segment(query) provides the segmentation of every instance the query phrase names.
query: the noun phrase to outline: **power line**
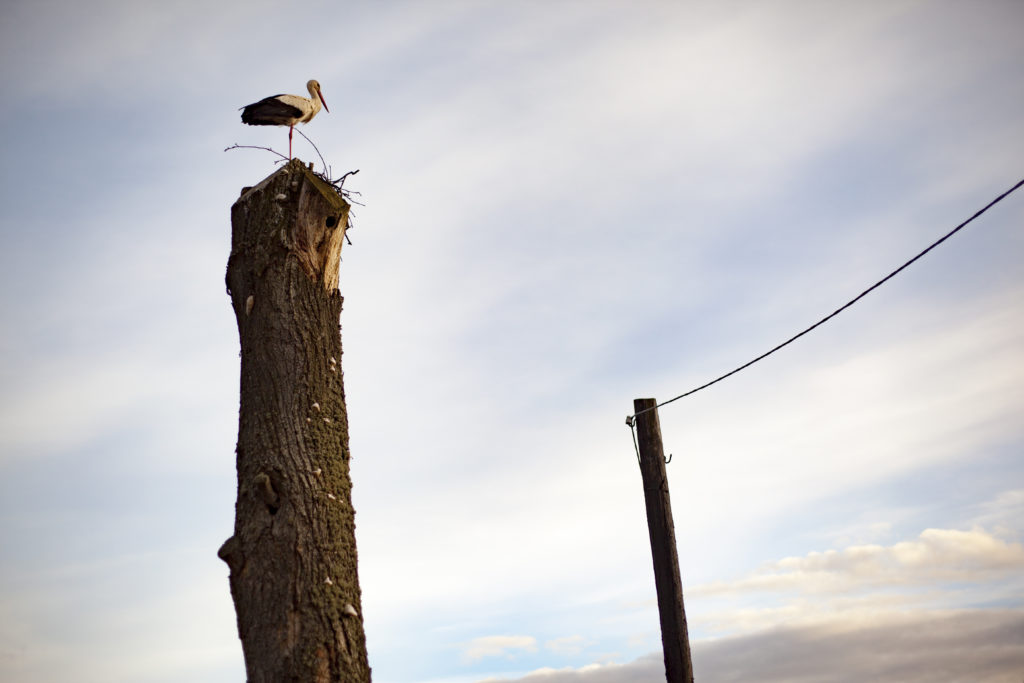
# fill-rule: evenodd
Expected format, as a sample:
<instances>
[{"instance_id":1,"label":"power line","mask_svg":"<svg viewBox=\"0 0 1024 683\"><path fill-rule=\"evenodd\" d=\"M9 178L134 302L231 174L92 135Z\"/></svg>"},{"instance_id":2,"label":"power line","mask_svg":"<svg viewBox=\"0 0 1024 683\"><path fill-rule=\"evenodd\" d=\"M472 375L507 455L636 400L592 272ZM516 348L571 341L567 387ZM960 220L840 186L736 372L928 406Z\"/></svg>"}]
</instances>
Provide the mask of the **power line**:
<instances>
[{"instance_id":1,"label":"power line","mask_svg":"<svg viewBox=\"0 0 1024 683\"><path fill-rule=\"evenodd\" d=\"M1009 189L991 201L969 218L941 237L898 268L825 317L766 352L742 365L704 384L656 405L627 417L625 423L632 428L638 415L654 410L707 388L743 370L790 344L836 316L894 277L943 242L969 224L999 202L1024 185L1024 178Z\"/></svg>"}]
</instances>

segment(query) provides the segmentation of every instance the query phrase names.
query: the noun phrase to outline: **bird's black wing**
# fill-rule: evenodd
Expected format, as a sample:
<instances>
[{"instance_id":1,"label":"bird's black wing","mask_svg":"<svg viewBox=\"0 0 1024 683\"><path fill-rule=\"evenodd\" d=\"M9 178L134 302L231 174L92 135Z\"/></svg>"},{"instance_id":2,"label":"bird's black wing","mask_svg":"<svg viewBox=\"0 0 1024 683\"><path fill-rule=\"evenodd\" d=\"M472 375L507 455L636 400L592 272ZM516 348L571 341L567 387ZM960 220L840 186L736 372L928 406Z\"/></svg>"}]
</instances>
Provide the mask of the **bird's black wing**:
<instances>
[{"instance_id":1,"label":"bird's black wing","mask_svg":"<svg viewBox=\"0 0 1024 683\"><path fill-rule=\"evenodd\" d=\"M242 107L241 122L251 125L288 125L295 119L302 116L303 112L297 108L281 101L272 96L255 103Z\"/></svg>"}]
</instances>

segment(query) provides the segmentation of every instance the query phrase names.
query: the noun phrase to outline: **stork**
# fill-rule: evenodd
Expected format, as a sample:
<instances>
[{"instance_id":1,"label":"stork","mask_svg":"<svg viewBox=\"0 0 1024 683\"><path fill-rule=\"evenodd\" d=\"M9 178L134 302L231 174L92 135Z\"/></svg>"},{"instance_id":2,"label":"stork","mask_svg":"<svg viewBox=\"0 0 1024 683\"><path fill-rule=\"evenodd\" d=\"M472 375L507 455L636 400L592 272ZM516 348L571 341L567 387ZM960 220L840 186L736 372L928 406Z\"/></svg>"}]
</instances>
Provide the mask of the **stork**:
<instances>
[{"instance_id":1,"label":"stork","mask_svg":"<svg viewBox=\"0 0 1024 683\"><path fill-rule=\"evenodd\" d=\"M311 98L287 94L281 94L265 98L242 108L241 122L250 125L276 125L289 127L289 160L292 155L292 140L294 125L309 122L320 110L321 106L330 113L321 93L320 84L315 80L308 80L307 87Z\"/></svg>"}]
</instances>

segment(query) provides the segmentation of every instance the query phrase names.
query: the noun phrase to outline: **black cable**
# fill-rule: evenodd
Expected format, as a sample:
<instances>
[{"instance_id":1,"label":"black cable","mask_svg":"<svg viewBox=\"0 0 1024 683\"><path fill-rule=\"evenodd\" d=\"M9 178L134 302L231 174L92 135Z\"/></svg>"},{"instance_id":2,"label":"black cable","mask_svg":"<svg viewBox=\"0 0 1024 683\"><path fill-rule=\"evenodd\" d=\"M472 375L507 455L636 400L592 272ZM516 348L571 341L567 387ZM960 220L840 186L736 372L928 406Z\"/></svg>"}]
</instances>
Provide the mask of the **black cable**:
<instances>
[{"instance_id":1,"label":"black cable","mask_svg":"<svg viewBox=\"0 0 1024 683\"><path fill-rule=\"evenodd\" d=\"M675 397L627 417L625 422L631 426L638 415L651 411L707 388L741 371L781 349L813 330L834 317L901 272L950 237L962 229L1024 184L1024 178L1009 189L994 199L972 216L947 233L908 261L845 304L817 322L768 351L748 362L724 374L713 380Z\"/></svg>"}]
</instances>

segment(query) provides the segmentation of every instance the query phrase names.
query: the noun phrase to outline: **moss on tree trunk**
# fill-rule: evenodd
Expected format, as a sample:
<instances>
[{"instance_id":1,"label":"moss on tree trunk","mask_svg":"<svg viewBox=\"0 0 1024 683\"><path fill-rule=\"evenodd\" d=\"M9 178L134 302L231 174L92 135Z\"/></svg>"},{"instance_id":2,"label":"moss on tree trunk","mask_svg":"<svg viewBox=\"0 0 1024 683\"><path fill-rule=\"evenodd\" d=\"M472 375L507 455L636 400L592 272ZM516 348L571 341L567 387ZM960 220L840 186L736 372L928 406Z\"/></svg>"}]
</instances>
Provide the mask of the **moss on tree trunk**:
<instances>
[{"instance_id":1,"label":"moss on tree trunk","mask_svg":"<svg viewBox=\"0 0 1024 683\"><path fill-rule=\"evenodd\" d=\"M238 491L234 535L224 543L218 555L230 566L230 581L249 683L370 681L357 570L339 320L343 301L337 289L339 258L350 207L339 194L295 159L255 187L246 189L232 208L232 247L227 270L227 284L238 326L241 349L240 413L237 452Z\"/></svg>"}]
</instances>

